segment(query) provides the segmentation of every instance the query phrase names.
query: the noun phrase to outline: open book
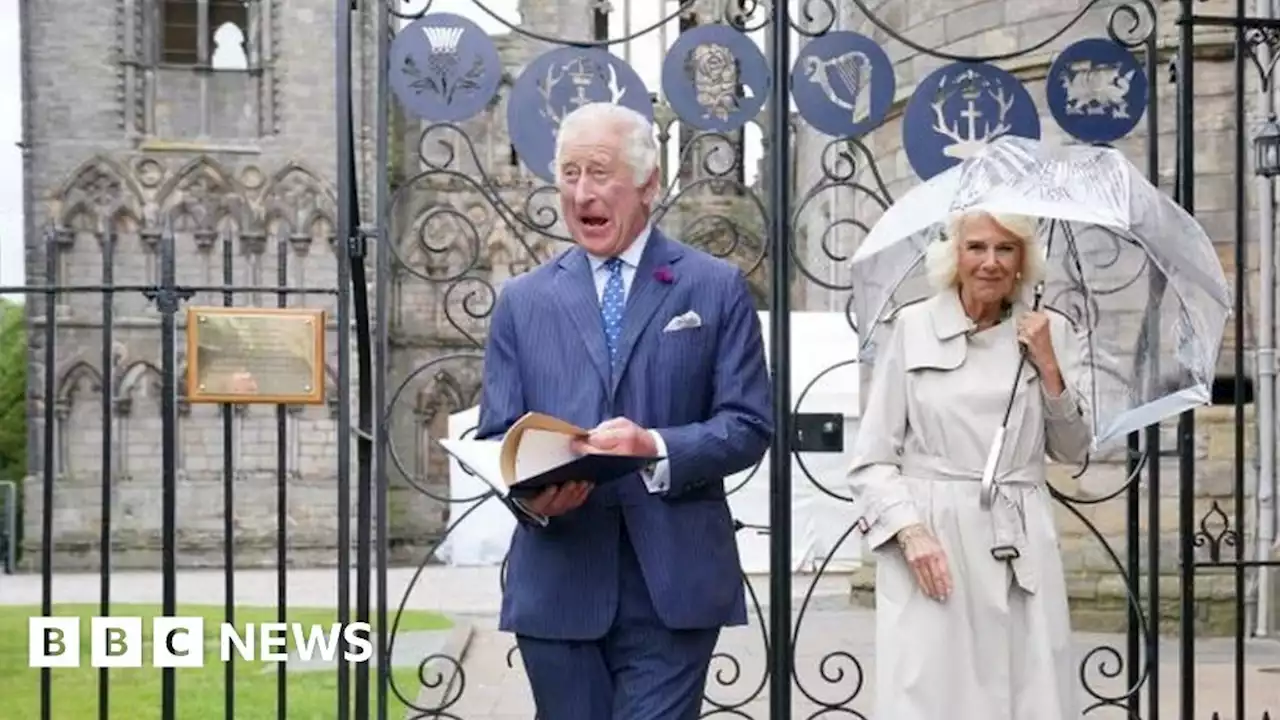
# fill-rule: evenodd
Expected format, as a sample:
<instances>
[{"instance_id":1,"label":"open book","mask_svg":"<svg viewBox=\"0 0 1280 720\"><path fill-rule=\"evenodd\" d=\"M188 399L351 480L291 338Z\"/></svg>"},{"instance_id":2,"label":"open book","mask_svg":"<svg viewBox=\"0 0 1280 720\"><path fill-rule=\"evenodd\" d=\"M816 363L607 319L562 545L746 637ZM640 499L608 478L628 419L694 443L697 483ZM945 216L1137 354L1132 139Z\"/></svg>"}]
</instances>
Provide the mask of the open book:
<instances>
[{"instance_id":1,"label":"open book","mask_svg":"<svg viewBox=\"0 0 1280 720\"><path fill-rule=\"evenodd\" d=\"M527 413L515 422L501 439L439 439L439 444L468 470L478 476L504 498L525 499L536 496L546 488L574 481L580 481L602 484L638 471L662 458L655 457L594 453L581 454L573 451L572 440L586 438L588 431L548 415L537 413Z\"/></svg>"}]
</instances>

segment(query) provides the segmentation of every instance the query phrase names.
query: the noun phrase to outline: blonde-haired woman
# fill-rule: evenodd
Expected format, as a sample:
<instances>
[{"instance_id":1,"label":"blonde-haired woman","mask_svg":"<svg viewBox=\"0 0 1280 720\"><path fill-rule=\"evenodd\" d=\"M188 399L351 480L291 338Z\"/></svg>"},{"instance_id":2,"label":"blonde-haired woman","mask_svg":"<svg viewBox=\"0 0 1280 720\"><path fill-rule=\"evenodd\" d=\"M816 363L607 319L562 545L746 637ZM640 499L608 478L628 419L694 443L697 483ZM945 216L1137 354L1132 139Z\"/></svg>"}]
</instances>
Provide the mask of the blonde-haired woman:
<instances>
[{"instance_id":1,"label":"blonde-haired woman","mask_svg":"<svg viewBox=\"0 0 1280 720\"><path fill-rule=\"evenodd\" d=\"M1080 382L1081 345L1069 322L1057 313L1032 311L1026 297L1044 273L1045 260L1031 218L973 213L955 218L946 238L931 245L925 261L936 295L901 310L892 320L890 337L877 356L850 473L859 529L876 558L876 718L899 720L1073 720L1081 717L1064 579L1051 498L1045 484L1046 455L1061 462L1083 462L1091 440ZM1015 394L992 503L985 509L980 501L981 480L988 453L1013 390ZM1030 360L1012 389L1022 353Z\"/></svg>"}]
</instances>

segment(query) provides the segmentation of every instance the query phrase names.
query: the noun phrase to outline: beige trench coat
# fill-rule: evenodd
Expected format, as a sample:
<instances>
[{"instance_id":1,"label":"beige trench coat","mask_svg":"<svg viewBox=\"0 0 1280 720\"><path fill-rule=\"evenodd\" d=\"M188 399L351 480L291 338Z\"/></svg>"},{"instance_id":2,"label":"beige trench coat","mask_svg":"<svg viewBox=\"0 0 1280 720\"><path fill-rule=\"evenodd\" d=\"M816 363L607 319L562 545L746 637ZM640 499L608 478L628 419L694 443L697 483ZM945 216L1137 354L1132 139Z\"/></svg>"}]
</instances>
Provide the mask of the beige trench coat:
<instances>
[{"instance_id":1,"label":"beige trench coat","mask_svg":"<svg viewBox=\"0 0 1280 720\"><path fill-rule=\"evenodd\" d=\"M1065 463L1083 463L1092 439L1083 402L1080 341L1066 318L1049 311L1052 341L1068 390L1056 399L1044 393L1030 361L1022 370L997 475L996 496L990 510L980 508L980 483L986 457L1007 406L1021 352L1015 336L1017 318L1029 308L1018 303L1007 320L979 334L963 310L956 291L947 291L898 312L886 345L879 351L849 473L858 524L876 561L876 720L1080 720L1076 661L1072 652L1066 592L1051 499L1045 484L1045 455ZM892 536L912 523L923 523L937 536L946 553L953 582L953 594L941 603L923 595ZM1004 561L993 558L993 549L1000 546L1017 548L1017 559Z\"/></svg>"}]
</instances>

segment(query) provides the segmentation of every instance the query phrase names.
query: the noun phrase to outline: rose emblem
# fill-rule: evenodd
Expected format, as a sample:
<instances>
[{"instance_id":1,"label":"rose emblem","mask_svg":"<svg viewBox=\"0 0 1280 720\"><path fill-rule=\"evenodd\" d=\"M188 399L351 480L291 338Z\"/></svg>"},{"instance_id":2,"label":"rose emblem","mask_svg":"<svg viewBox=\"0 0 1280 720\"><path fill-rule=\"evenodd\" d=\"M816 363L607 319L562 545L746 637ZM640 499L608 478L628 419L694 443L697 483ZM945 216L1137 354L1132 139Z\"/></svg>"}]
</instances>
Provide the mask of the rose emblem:
<instances>
[{"instance_id":1,"label":"rose emblem","mask_svg":"<svg viewBox=\"0 0 1280 720\"><path fill-rule=\"evenodd\" d=\"M704 117L714 117L723 122L727 121L730 115L740 109L736 98L738 73L736 60L730 49L720 44L708 43L697 46L690 51L685 62L686 72L694 84L698 104L706 111Z\"/></svg>"}]
</instances>

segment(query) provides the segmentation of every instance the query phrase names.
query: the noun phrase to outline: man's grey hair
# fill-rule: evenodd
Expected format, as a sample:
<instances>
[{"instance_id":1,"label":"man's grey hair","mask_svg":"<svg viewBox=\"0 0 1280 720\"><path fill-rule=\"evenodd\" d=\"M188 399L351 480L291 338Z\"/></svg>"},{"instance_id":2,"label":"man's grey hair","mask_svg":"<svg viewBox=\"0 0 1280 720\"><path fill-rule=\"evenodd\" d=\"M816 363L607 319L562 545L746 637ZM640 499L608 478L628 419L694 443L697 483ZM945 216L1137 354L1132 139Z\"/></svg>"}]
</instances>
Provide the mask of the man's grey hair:
<instances>
[{"instance_id":1,"label":"man's grey hair","mask_svg":"<svg viewBox=\"0 0 1280 720\"><path fill-rule=\"evenodd\" d=\"M658 165L658 148L652 124L644 115L626 106L607 102L595 102L578 107L563 118L557 136L554 165L555 178L560 181L561 164L560 157L565 143L584 130L595 129L605 125L617 128L621 137L621 147L624 161L632 169L635 185L640 186L647 181Z\"/></svg>"},{"instance_id":2,"label":"man's grey hair","mask_svg":"<svg viewBox=\"0 0 1280 720\"><path fill-rule=\"evenodd\" d=\"M1042 247L1037 240L1038 223L1035 218L1023 215L1007 214L989 214L992 220L1005 231L1020 241L1023 246L1022 265L1018 272L1020 276L1014 286L1010 300L1015 299L1027 288L1033 288L1045 277L1047 260ZM958 258L965 222L987 213L977 212L955 213L949 220L944 236L928 246L925 258L926 273L932 286L939 291L956 287L958 280Z\"/></svg>"}]
</instances>

